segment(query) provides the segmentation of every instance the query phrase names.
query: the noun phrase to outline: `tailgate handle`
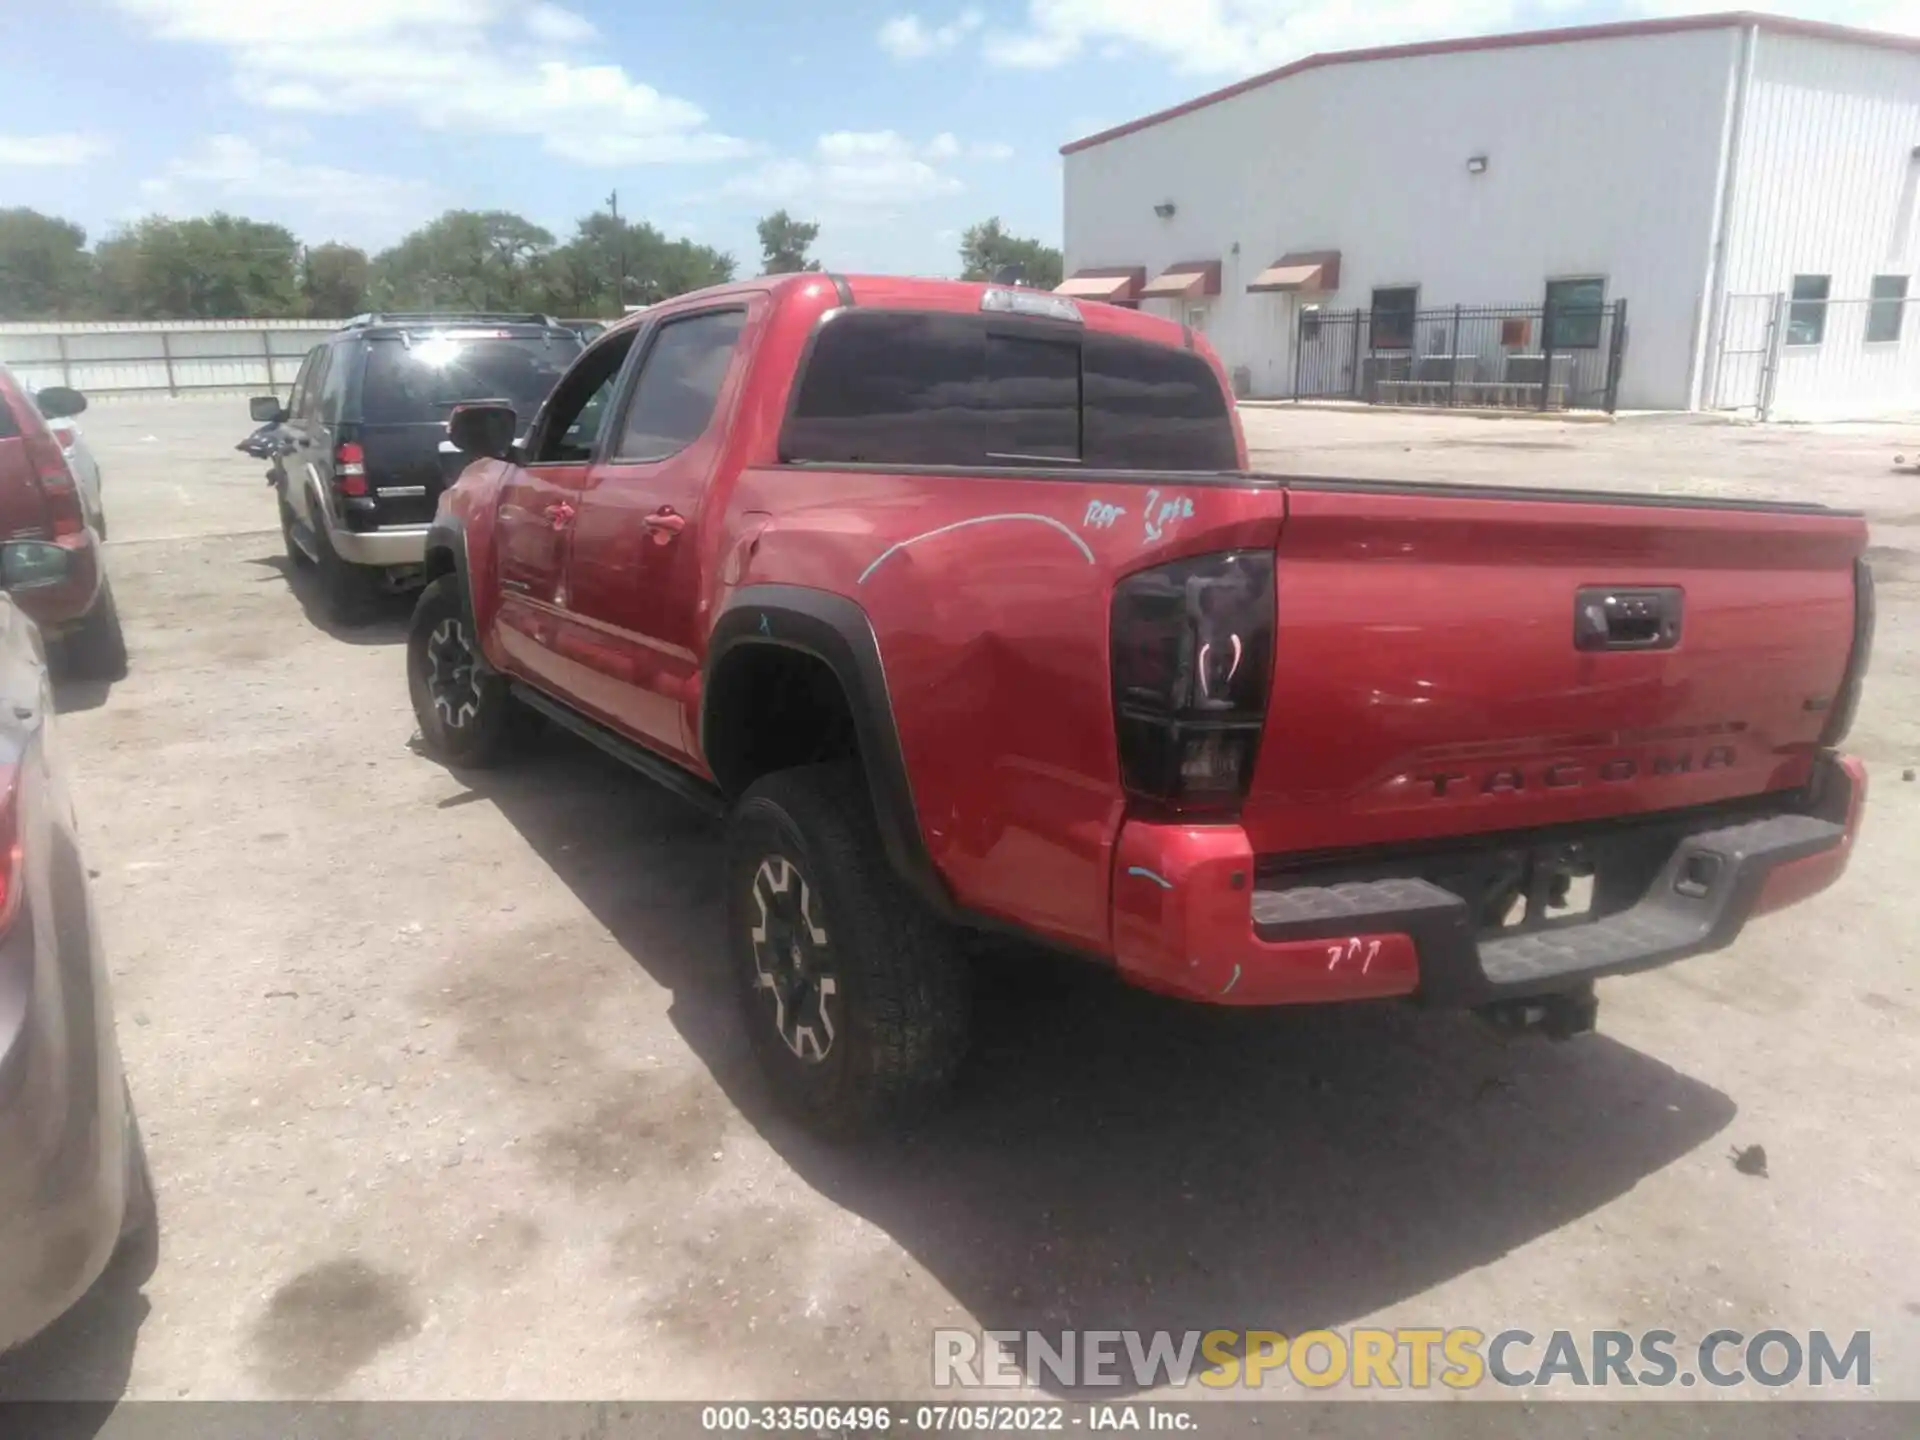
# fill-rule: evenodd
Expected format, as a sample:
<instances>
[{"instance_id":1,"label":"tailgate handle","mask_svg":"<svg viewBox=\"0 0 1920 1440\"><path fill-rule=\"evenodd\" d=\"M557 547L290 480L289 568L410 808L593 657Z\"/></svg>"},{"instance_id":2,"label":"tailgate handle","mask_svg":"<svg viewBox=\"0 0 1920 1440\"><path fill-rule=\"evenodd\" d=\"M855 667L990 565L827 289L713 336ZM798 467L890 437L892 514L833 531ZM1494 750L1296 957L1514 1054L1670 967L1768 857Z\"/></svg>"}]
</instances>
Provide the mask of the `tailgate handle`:
<instances>
[{"instance_id":1,"label":"tailgate handle","mask_svg":"<svg viewBox=\"0 0 1920 1440\"><path fill-rule=\"evenodd\" d=\"M1619 650L1663 650L1675 647L1681 635L1682 591L1677 587L1655 587L1628 589L1593 586L1576 591L1574 634L1575 649L1586 651Z\"/></svg>"}]
</instances>

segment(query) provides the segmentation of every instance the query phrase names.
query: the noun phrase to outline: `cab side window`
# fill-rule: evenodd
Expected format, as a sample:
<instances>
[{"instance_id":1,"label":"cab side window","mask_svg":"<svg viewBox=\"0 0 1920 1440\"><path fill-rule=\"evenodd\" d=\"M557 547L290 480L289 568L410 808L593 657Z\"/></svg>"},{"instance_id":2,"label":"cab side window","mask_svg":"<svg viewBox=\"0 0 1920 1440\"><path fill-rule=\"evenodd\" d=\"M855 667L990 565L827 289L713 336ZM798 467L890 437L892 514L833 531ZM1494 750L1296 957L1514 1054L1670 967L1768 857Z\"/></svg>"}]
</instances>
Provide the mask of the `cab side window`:
<instances>
[{"instance_id":1,"label":"cab side window","mask_svg":"<svg viewBox=\"0 0 1920 1440\"><path fill-rule=\"evenodd\" d=\"M746 317L744 310L731 310L695 315L666 322L648 349L627 408L622 435L614 457L621 462L644 463L666 459L699 438L709 425Z\"/></svg>"},{"instance_id":2,"label":"cab side window","mask_svg":"<svg viewBox=\"0 0 1920 1440\"><path fill-rule=\"evenodd\" d=\"M625 361L634 343L635 331L629 330L606 336L589 348L556 386L546 404L538 440L529 464L585 463L593 458L598 437Z\"/></svg>"}]
</instances>

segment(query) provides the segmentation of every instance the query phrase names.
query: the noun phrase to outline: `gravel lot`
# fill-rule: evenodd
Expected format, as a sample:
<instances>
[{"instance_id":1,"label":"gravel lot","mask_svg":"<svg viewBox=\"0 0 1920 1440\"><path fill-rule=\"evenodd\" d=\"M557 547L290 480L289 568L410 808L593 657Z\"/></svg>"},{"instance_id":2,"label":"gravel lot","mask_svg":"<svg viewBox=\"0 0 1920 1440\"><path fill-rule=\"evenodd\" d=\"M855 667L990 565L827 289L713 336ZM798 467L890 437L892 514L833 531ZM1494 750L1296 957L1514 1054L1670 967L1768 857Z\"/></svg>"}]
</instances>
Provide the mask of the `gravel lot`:
<instances>
[{"instance_id":1,"label":"gravel lot","mask_svg":"<svg viewBox=\"0 0 1920 1440\"><path fill-rule=\"evenodd\" d=\"M100 404L84 422L104 467L111 568L134 654L130 679L66 694L60 732L107 931L123 1045L159 1184L163 1256L140 1294L112 1284L0 1369L0 1394L90 1397L909 1397L928 1393L931 1328L1302 1328L1359 1323L1594 1328L1872 1329L1877 1393L1920 1399L1920 1132L1911 1117L1920 1024L1913 859L1920 851L1920 682L1915 655L1920 478L1892 473L1891 456L1920 437L1889 429L1767 429L1649 420L1600 425L1250 409L1260 464L1299 471L1802 497L1866 508L1874 519L1882 608L1876 666L1853 742L1873 767L1875 802L1851 875L1834 892L1758 926L1732 951L1604 986L1600 1034L1573 1045L1503 1045L1470 1020L1381 1011L1225 1015L1128 993L1091 974L996 986L978 1060L953 1111L917 1138L854 1154L817 1145L769 1113L720 982L714 832L641 781L561 737L476 789L414 753L402 671L403 605L370 630L329 634L289 577L260 465L230 449L251 427L239 400ZM1737 1173L1729 1151L1763 1143L1771 1178Z\"/></svg>"}]
</instances>

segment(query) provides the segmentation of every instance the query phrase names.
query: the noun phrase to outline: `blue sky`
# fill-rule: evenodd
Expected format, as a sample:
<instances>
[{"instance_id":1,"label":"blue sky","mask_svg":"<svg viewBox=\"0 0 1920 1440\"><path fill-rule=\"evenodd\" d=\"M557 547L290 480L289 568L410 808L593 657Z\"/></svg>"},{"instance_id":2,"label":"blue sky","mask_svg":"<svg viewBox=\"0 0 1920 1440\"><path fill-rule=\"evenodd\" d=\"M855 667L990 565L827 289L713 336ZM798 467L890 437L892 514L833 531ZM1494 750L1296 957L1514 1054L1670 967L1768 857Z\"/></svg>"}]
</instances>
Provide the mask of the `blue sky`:
<instances>
[{"instance_id":1,"label":"blue sky","mask_svg":"<svg viewBox=\"0 0 1920 1440\"><path fill-rule=\"evenodd\" d=\"M447 207L513 209L561 234L617 187L623 211L735 253L745 274L757 268L754 219L780 205L823 226L816 254L837 269L951 273L960 230L995 213L1017 232L1059 242L1061 143L1314 51L1696 11L1672 0L863 0L828 0L804 9L767 0L712 0L691 4L559 0L85 0L0 5L0 205L28 205L80 221L95 238L144 213L193 214L217 208L286 224L310 244L335 238L377 249ZM1920 0L1812 0L1772 8L1810 18L1920 33Z\"/></svg>"}]
</instances>

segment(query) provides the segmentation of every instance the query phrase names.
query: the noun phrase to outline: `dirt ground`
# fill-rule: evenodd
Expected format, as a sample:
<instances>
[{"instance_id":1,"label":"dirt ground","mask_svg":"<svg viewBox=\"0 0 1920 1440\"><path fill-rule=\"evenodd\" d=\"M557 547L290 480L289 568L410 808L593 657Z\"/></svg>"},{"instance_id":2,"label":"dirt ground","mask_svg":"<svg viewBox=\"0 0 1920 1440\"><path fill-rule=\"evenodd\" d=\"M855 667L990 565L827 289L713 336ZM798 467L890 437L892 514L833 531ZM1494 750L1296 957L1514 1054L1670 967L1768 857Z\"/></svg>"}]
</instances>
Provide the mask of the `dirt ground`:
<instances>
[{"instance_id":1,"label":"dirt ground","mask_svg":"<svg viewBox=\"0 0 1920 1440\"><path fill-rule=\"evenodd\" d=\"M1877 787L1858 857L1841 887L1753 929L1733 950L1603 986L1600 1034L1569 1045L1504 1045L1473 1021L1386 1008L1329 1014L1220 1014L1128 993L1091 974L993 984L978 1057L951 1112L915 1138L852 1153L816 1144L770 1112L720 982L714 831L643 782L563 738L475 788L415 753L402 670L403 604L369 630L330 634L288 573L260 465L230 448L251 428L239 400L101 404L84 419L104 468L111 571L134 653L129 679L65 694L59 733L107 930L123 1046L157 1177L164 1232L160 1265L139 1294L109 1286L0 1369L0 1394L95 1397L911 1397L929 1393L931 1328L1302 1328L1363 1323L1561 1329L1871 1329L1876 1392L1920 1399L1920 1127L1916 1127L1920 815L1920 672L1916 672L1920 478L1892 473L1892 454L1920 437L1886 429L1765 429L1647 420L1604 425L1250 409L1246 425L1266 469L1812 498L1870 511L1882 589L1876 664L1854 740ZM1729 1152L1764 1144L1769 1177L1739 1173Z\"/></svg>"}]
</instances>

